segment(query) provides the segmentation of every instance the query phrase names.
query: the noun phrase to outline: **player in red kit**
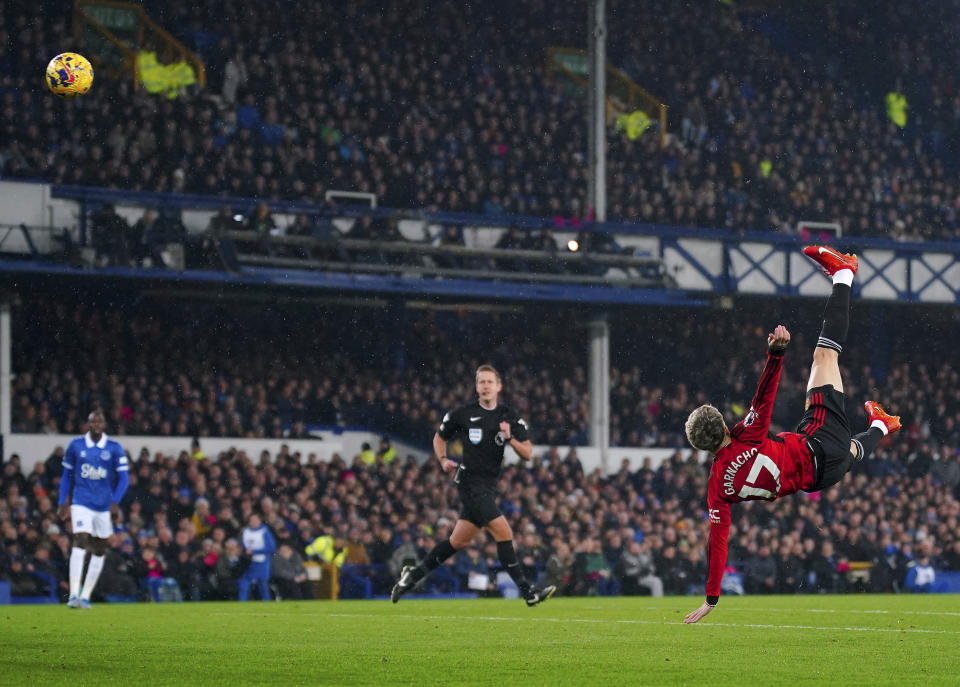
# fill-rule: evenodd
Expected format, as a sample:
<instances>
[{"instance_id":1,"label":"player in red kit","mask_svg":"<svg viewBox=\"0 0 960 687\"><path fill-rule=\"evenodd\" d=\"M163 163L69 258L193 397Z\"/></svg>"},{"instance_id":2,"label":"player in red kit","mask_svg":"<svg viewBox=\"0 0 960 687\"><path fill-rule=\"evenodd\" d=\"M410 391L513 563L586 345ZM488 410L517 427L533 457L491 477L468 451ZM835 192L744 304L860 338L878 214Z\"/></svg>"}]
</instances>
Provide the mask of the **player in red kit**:
<instances>
[{"instance_id":1,"label":"player in red kit","mask_svg":"<svg viewBox=\"0 0 960 687\"><path fill-rule=\"evenodd\" d=\"M824 246L808 246L802 252L821 266L834 285L824 313L823 327L815 349L806 394L806 411L795 431L771 435L769 429L785 351L790 339L789 331L781 324L768 337L768 354L748 415L731 429L727 427L719 410L709 405L699 407L687 418L685 430L692 447L715 454L708 481L707 500L710 529L708 548L708 577L705 603L685 617L684 623L696 623L717 605L727 554L727 543L731 520L730 505L748 500L772 500L801 491L820 491L840 481L856 461L869 455L884 436L900 428L899 417L890 417L875 401L864 404L871 422L866 432L852 436L845 413L843 388L838 361L848 330L851 285L858 266L857 256L843 254Z\"/></svg>"}]
</instances>

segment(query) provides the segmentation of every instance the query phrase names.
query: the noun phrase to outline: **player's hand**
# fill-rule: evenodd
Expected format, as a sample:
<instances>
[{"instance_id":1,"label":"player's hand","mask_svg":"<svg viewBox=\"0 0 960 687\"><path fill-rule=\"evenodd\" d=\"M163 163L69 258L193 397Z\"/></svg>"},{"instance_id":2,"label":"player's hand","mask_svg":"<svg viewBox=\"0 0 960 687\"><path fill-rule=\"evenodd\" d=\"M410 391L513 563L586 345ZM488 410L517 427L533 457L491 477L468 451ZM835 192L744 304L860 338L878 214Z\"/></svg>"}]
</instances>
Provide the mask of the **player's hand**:
<instances>
[{"instance_id":1,"label":"player's hand","mask_svg":"<svg viewBox=\"0 0 960 687\"><path fill-rule=\"evenodd\" d=\"M700 607L686 616L683 622L687 624L692 624L697 622L713 610L714 606L709 605L708 603L704 602Z\"/></svg>"},{"instance_id":2,"label":"player's hand","mask_svg":"<svg viewBox=\"0 0 960 687\"><path fill-rule=\"evenodd\" d=\"M772 350L784 350L790 342L790 334L784 325L778 325L772 334L768 334L768 347Z\"/></svg>"},{"instance_id":3,"label":"player's hand","mask_svg":"<svg viewBox=\"0 0 960 687\"><path fill-rule=\"evenodd\" d=\"M58 514L59 518L63 521L67 521L70 517L70 505L66 502L58 508Z\"/></svg>"},{"instance_id":4,"label":"player's hand","mask_svg":"<svg viewBox=\"0 0 960 687\"><path fill-rule=\"evenodd\" d=\"M458 464L457 462L447 458L444 458L441 462L441 468L445 474L449 474L453 473L456 469Z\"/></svg>"},{"instance_id":5,"label":"player's hand","mask_svg":"<svg viewBox=\"0 0 960 687\"><path fill-rule=\"evenodd\" d=\"M110 509L110 515L112 523L117 523L119 520L120 511L119 510L119 505L116 503L112 503Z\"/></svg>"},{"instance_id":6,"label":"player's hand","mask_svg":"<svg viewBox=\"0 0 960 687\"><path fill-rule=\"evenodd\" d=\"M500 431L502 432L503 436L505 442L510 440L512 438L511 431L510 423L506 421L502 421L499 425Z\"/></svg>"}]
</instances>

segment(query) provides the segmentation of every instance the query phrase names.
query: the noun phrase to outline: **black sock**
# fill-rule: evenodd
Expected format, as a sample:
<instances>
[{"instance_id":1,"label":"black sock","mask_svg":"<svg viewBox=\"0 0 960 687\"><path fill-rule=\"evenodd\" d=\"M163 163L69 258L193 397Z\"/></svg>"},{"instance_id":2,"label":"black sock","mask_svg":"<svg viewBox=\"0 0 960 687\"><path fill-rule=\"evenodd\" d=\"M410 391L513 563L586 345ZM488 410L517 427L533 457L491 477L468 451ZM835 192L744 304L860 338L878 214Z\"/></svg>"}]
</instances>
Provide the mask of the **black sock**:
<instances>
[{"instance_id":1,"label":"black sock","mask_svg":"<svg viewBox=\"0 0 960 687\"><path fill-rule=\"evenodd\" d=\"M858 452L857 459L861 460L868 457L876 448L885 435L878 427L870 427L864 432L853 436L851 440L855 443Z\"/></svg>"},{"instance_id":2,"label":"black sock","mask_svg":"<svg viewBox=\"0 0 960 687\"><path fill-rule=\"evenodd\" d=\"M420 581L454 554L457 550L450 544L449 540L444 540L438 544L428 553L424 559L413 571L413 582L415 583Z\"/></svg>"},{"instance_id":3,"label":"black sock","mask_svg":"<svg viewBox=\"0 0 960 687\"><path fill-rule=\"evenodd\" d=\"M823 324L817 346L831 349L840 352L848 334L849 324L849 310L851 287L844 284L834 284L832 293L828 300L823 317Z\"/></svg>"},{"instance_id":4,"label":"black sock","mask_svg":"<svg viewBox=\"0 0 960 687\"><path fill-rule=\"evenodd\" d=\"M497 542L497 549L499 559L510 576L517 585L520 591L521 595L525 597L529 593L530 585L526 579L516 555L512 539L505 541Z\"/></svg>"}]
</instances>

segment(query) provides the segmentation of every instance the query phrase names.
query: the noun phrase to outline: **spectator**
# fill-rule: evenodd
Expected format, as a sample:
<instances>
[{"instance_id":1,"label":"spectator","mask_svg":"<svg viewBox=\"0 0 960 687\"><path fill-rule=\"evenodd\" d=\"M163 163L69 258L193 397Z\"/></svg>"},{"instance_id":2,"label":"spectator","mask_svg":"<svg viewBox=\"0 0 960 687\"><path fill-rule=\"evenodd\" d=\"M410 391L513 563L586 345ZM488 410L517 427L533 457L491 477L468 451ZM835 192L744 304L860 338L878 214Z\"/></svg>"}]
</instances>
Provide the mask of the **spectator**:
<instances>
[{"instance_id":1,"label":"spectator","mask_svg":"<svg viewBox=\"0 0 960 687\"><path fill-rule=\"evenodd\" d=\"M69 585L64 566L58 566L54 561L51 555L51 545L45 542L36 548L33 557L27 564L27 569L31 572L41 573L52 579L54 588L54 593L63 603L69 598ZM49 583L44 582L43 585L48 587Z\"/></svg>"},{"instance_id":2,"label":"spectator","mask_svg":"<svg viewBox=\"0 0 960 687\"><path fill-rule=\"evenodd\" d=\"M461 247L465 246L464 238L461 227L454 225L449 225L444 227L436 237L433 242L434 246L447 247ZM442 268L456 268L469 267L465 263L464 258L455 255L441 254L431 256L435 263Z\"/></svg>"},{"instance_id":3,"label":"spectator","mask_svg":"<svg viewBox=\"0 0 960 687\"><path fill-rule=\"evenodd\" d=\"M254 232L261 238L271 235L277 230L277 226L270 209L269 205L265 202L261 201L256 204L252 212L248 215L244 225L244 229Z\"/></svg>"},{"instance_id":4,"label":"spectator","mask_svg":"<svg viewBox=\"0 0 960 687\"><path fill-rule=\"evenodd\" d=\"M405 566L415 566L420 557L420 552L414 542L411 533L407 530L400 532L400 541L393 554L388 565L390 573L391 580L395 579L399 576L401 569Z\"/></svg>"},{"instance_id":5,"label":"spectator","mask_svg":"<svg viewBox=\"0 0 960 687\"><path fill-rule=\"evenodd\" d=\"M18 555L10 558L8 567L4 570L0 570L0 580L4 580L10 583L10 593L12 597L30 597L43 595L44 591L40 582L28 570L23 558Z\"/></svg>"},{"instance_id":6,"label":"spectator","mask_svg":"<svg viewBox=\"0 0 960 687\"><path fill-rule=\"evenodd\" d=\"M132 598L137 598L141 597L138 581L140 565L135 554L133 541L128 538L124 538L118 547L114 545L108 550L103 570L98 585L99 593L105 597L116 596ZM120 534L113 537L119 538Z\"/></svg>"},{"instance_id":7,"label":"spectator","mask_svg":"<svg viewBox=\"0 0 960 687\"><path fill-rule=\"evenodd\" d=\"M459 581L461 589L473 591L482 596L498 596L495 576L491 572L486 560L477 546L472 544L456 557L454 564L454 573Z\"/></svg>"},{"instance_id":8,"label":"spectator","mask_svg":"<svg viewBox=\"0 0 960 687\"><path fill-rule=\"evenodd\" d=\"M553 547L553 552L547 560L543 582L543 586L555 585L558 593L562 596L568 595L572 592L574 557L568 544L564 541L556 541Z\"/></svg>"},{"instance_id":9,"label":"spectator","mask_svg":"<svg viewBox=\"0 0 960 687\"><path fill-rule=\"evenodd\" d=\"M170 558L165 570L165 574L168 580L174 580L184 599L194 601L209 598L208 590L206 586L206 569L202 561L187 548L178 549L174 557Z\"/></svg>"},{"instance_id":10,"label":"spectator","mask_svg":"<svg viewBox=\"0 0 960 687\"><path fill-rule=\"evenodd\" d=\"M107 203L90 215L92 239L92 245L96 252L98 263L102 266L127 266L130 260L135 234L131 232L131 227L116 211L112 204Z\"/></svg>"},{"instance_id":11,"label":"spectator","mask_svg":"<svg viewBox=\"0 0 960 687\"><path fill-rule=\"evenodd\" d=\"M357 455L359 460L363 465L371 466L376 464L377 460L377 456L368 442L362 442L361 452Z\"/></svg>"},{"instance_id":12,"label":"spectator","mask_svg":"<svg viewBox=\"0 0 960 687\"><path fill-rule=\"evenodd\" d=\"M276 588L280 599L302 600L314 598L313 585L309 579L302 559L289 543L282 543L273 555L272 568L272 582Z\"/></svg>"},{"instance_id":13,"label":"spectator","mask_svg":"<svg viewBox=\"0 0 960 687\"><path fill-rule=\"evenodd\" d=\"M195 532L196 539L201 540L205 539L210 533L217 521L215 516L210 513L210 505L208 500L204 498L200 498L195 501L195 509L193 514L190 519L191 524Z\"/></svg>"},{"instance_id":14,"label":"spectator","mask_svg":"<svg viewBox=\"0 0 960 687\"><path fill-rule=\"evenodd\" d=\"M214 567L212 586L213 598L221 600L237 599L239 591L239 581L250 564L250 556L243 556L243 551L238 541L231 538L225 542L224 553L217 557Z\"/></svg>"},{"instance_id":15,"label":"spectator","mask_svg":"<svg viewBox=\"0 0 960 687\"><path fill-rule=\"evenodd\" d=\"M937 585L936 572L932 564L930 556L924 552L914 561L908 564L906 577L904 583L907 590L914 593L929 593L935 591Z\"/></svg>"},{"instance_id":16,"label":"spectator","mask_svg":"<svg viewBox=\"0 0 960 687\"><path fill-rule=\"evenodd\" d=\"M744 586L747 594L771 594L776 592L777 576L777 562L773 556L769 545L763 544L758 549L746 562L744 572Z\"/></svg>"},{"instance_id":17,"label":"spectator","mask_svg":"<svg viewBox=\"0 0 960 687\"><path fill-rule=\"evenodd\" d=\"M217 213L212 216L209 221L206 230L206 234L212 238L217 239L221 237L227 232L241 230L244 228L243 222L233 212L232 208L229 204L225 204L218 209Z\"/></svg>"},{"instance_id":18,"label":"spectator","mask_svg":"<svg viewBox=\"0 0 960 687\"><path fill-rule=\"evenodd\" d=\"M952 543L952 545L948 547L943 556L943 565L945 570L950 571L960 571L960 538Z\"/></svg>"},{"instance_id":19,"label":"spectator","mask_svg":"<svg viewBox=\"0 0 960 687\"><path fill-rule=\"evenodd\" d=\"M602 552L602 545L598 539L587 537L582 541L575 553L571 594L576 595L594 596L600 594L605 585L605 582L611 578L611 572Z\"/></svg>"},{"instance_id":20,"label":"spectator","mask_svg":"<svg viewBox=\"0 0 960 687\"><path fill-rule=\"evenodd\" d=\"M525 248L526 241L526 237L523 231L518 227L514 226L510 226L502 234L495 245L496 248L504 250L521 250ZM497 269L504 271L513 271L522 272L527 271L527 262L521 259L498 259L496 262Z\"/></svg>"},{"instance_id":21,"label":"spectator","mask_svg":"<svg viewBox=\"0 0 960 687\"><path fill-rule=\"evenodd\" d=\"M343 565L359 566L370 566L371 560L365 546L361 540L360 530L356 528L352 528L349 532L347 538L337 538L336 547L345 551L345 556L343 561Z\"/></svg>"},{"instance_id":22,"label":"spectator","mask_svg":"<svg viewBox=\"0 0 960 687\"><path fill-rule=\"evenodd\" d=\"M269 529L263 523L259 514L251 513L248 519L248 526L242 533L242 541L245 552L250 558L250 563L244 571L238 582L238 600L243 601L248 600L250 585L257 582L261 601L270 601L269 584L271 576L271 557L276 548L273 536Z\"/></svg>"},{"instance_id":23,"label":"spectator","mask_svg":"<svg viewBox=\"0 0 960 687\"><path fill-rule=\"evenodd\" d=\"M242 48L238 45L233 54L227 62L224 71L224 76L221 93L221 96L225 104L230 105L234 104L237 100L238 92L242 92L241 89L245 88L248 78L248 72Z\"/></svg>"},{"instance_id":24,"label":"spectator","mask_svg":"<svg viewBox=\"0 0 960 687\"><path fill-rule=\"evenodd\" d=\"M689 569L685 562L678 554L677 547L665 543L658 558L655 559L655 568L664 584L664 593L668 595L682 595L688 593L690 585L696 581L689 578Z\"/></svg>"},{"instance_id":25,"label":"spectator","mask_svg":"<svg viewBox=\"0 0 960 687\"><path fill-rule=\"evenodd\" d=\"M133 226L130 232L131 256L137 266L164 266L164 261L161 255L162 245L158 239L157 214L153 209L147 208L141 217Z\"/></svg>"},{"instance_id":26,"label":"spectator","mask_svg":"<svg viewBox=\"0 0 960 687\"><path fill-rule=\"evenodd\" d=\"M390 465L397 459L397 450L392 446L388 437L382 437L380 441L380 446L377 455L377 462L384 465Z\"/></svg>"},{"instance_id":27,"label":"spectator","mask_svg":"<svg viewBox=\"0 0 960 687\"><path fill-rule=\"evenodd\" d=\"M822 543L820 555L811 562L811 570L814 589L821 593L838 593L846 590L846 584L839 571L839 559L835 556L832 542L826 541Z\"/></svg>"},{"instance_id":28,"label":"spectator","mask_svg":"<svg viewBox=\"0 0 960 687\"><path fill-rule=\"evenodd\" d=\"M664 596L664 583L655 573L653 558L650 552L648 542L638 542L631 539L627 551L622 554L616 573L621 585L621 592L626 595L637 595L643 593L656 597Z\"/></svg>"}]
</instances>

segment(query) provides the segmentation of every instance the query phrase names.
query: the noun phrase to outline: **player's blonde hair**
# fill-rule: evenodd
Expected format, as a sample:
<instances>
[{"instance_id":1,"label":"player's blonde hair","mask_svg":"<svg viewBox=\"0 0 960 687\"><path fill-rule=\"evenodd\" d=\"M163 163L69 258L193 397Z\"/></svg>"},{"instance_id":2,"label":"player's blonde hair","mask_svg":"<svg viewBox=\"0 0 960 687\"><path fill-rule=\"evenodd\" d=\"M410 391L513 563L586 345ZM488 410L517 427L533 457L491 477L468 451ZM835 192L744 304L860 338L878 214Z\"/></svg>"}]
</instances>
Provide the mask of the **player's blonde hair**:
<instances>
[{"instance_id":1,"label":"player's blonde hair","mask_svg":"<svg viewBox=\"0 0 960 687\"><path fill-rule=\"evenodd\" d=\"M478 367L476 371L475 376L476 378L482 372L490 372L494 374L497 382L502 382L499 372L490 364L483 364Z\"/></svg>"},{"instance_id":2,"label":"player's blonde hair","mask_svg":"<svg viewBox=\"0 0 960 687\"><path fill-rule=\"evenodd\" d=\"M724 440L726 427L721 412L712 405L702 405L693 411L688 417L685 423L685 433L690 444L696 449L716 453Z\"/></svg>"}]
</instances>

